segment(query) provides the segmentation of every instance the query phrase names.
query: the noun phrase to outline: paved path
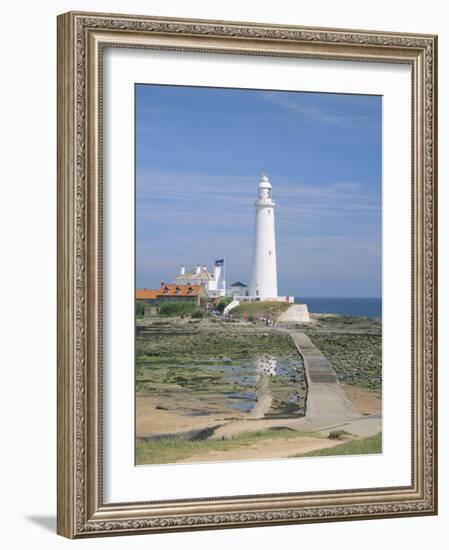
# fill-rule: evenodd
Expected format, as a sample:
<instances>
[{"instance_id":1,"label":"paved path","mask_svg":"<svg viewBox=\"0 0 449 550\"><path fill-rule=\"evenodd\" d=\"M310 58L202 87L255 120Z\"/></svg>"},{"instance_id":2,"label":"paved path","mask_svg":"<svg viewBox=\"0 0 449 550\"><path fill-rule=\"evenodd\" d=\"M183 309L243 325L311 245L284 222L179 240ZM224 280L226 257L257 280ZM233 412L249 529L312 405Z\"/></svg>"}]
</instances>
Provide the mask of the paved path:
<instances>
[{"instance_id":1,"label":"paved path","mask_svg":"<svg viewBox=\"0 0 449 550\"><path fill-rule=\"evenodd\" d=\"M353 404L347 397L341 385L339 383L335 371L329 362L304 333L291 331L290 334L299 352L303 356L308 388L306 417L310 420L330 418L334 422L349 416L360 416Z\"/></svg>"},{"instance_id":2,"label":"paved path","mask_svg":"<svg viewBox=\"0 0 449 550\"><path fill-rule=\"evenodd\" d=\"M306 416L301 418L281 419L240 420L222 426L215 431L213 438L230 437L240 432L286 426L299 431L310 432L317 432L326 437L331 431L343 430L361 437L373 436L382 430L382 421L380 416L374 415L366 416L359 413L353 404L347 397L337 378L335 371L329 362L303 332L288 330L300 354L303 358L308 389L307 393Z\"/></svg>"},{"instance_id":3,"label":"paved path","mask_svg":"<svg viewBox=\"0 0 449 550\"><path fill-rule=\"evenodd\" d=\"M342 387L338 381L335 371L330 363L322 354L305 334L297 331L289 331L292 338L299 352L303 358L308 387L306 416L303 420L302 425L298 424L297 429L304 429L317 431L324 435L328 435L331 431L341 429L362 437L374 435L382 429L381 416L366 416L359 413L352 402L348 399Z\"/></svg>"}]
</instances>

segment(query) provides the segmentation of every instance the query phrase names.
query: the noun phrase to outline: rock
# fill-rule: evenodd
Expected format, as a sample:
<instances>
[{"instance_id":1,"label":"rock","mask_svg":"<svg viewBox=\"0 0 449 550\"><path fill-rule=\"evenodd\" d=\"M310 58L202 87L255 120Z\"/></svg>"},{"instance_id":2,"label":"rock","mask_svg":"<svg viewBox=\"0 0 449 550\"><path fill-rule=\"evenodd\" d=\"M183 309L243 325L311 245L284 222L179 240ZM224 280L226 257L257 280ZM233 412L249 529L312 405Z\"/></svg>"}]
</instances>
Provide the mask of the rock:
<instances>
[{"instance_id":1,"label":"rock","mask_svg":"<svg viewBox=\"0 0 449 550\"><path fill-rule=\"evenodd\" d=\"M306 304L293 304L277 318L277 323L309 323L310 319L308 309Z\"/></svg>"}]
</instances>

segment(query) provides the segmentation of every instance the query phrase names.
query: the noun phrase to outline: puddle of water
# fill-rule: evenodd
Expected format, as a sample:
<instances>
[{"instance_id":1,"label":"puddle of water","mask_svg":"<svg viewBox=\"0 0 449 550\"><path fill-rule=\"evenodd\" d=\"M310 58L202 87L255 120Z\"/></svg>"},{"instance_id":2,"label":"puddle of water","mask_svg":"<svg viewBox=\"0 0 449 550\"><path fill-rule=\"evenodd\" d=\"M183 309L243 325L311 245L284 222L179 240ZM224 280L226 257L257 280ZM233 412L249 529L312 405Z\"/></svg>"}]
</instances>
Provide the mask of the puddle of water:
<instances>
[{"instance_id":1,"label":"puddle of water","mask_svg":"<svg viewBox=\"0 0 449 550\"><path fill-rule=\"evenodd\" d=\"M253 409L255 404L250 402L243 401L237 402L229 401L227 402L226 403L227 407L234 410L246 412L249 412Z\"/></svg>"},{"instance_id":2,"label":"puddle of water","mask_svg":"<svg viewBox=\"0 0 449 550\"><path fill-rule=\"evenodd\" d=\"M186 364L170 365L162 362L160 366L141 367L142 373L150 368L152 373L144 378L149 381L147 387L148 395L161 396L161 403L168 390L176 391L176 400L183 409L185 402L196 403L191 407L191 416L208 415L205 404L209 402L225 410L234 410L249 413L262 401L271 403L268 410L264 409L265 415L271 418L293 415L303 414L304 398L306 392L302 360L296 355L281 357L273 357L265 355L252 359L240 360L207 359Z\"/></svg>"},{"instance_id":3,"label":"puddle of water","mask_svg":"<svg viewBox=\"0 0 449 550\"><path fill-rule=\"evenodd\" d=\"M230 398L237 399L248 400L252 400L250 401L256 400L256 393L254 392L224 392L225 395Z\"/></svg>"}]
</instances>

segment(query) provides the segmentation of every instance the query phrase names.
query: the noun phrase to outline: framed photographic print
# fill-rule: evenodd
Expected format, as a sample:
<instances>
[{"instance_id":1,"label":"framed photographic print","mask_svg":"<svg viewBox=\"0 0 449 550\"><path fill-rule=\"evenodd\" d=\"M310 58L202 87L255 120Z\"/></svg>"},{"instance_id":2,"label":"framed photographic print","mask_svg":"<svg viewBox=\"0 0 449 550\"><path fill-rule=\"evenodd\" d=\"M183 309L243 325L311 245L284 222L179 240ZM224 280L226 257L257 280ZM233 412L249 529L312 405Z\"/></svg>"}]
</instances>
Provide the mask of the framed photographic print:
<instances>
[{"instance_id":1,"label":"framed photographic print","mask_svg":"<svg viewBox=\"0 0 449 550\"><path fill-rule=\"evenodd\" d=\"M436 396L436 36L73 12L58 17L58 533L73 539L92 536L435 514L437 510Z\"/></svg>"}]
</instances>

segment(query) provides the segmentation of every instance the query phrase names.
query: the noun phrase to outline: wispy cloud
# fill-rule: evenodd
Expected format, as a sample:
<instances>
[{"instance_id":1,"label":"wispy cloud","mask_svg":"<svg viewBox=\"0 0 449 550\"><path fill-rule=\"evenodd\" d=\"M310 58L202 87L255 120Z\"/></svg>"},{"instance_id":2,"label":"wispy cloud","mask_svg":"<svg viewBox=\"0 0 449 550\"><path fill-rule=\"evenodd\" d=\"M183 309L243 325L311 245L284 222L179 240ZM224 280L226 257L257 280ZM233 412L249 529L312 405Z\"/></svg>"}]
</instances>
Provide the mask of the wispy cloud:
<instances>
[{"instance_id":1,"label":"wispy cloud","mask_svg":"<svg viewBox=\"0 0 449 550\"><path fill-rule=\"evenodd\" d=\"M357 126L367 122L367 117L363 115L349 115L346 113L335 110L326 109L312 105L302 103L303 100L299 94L295 100L291 96L287 96L280 94L267 93L262 95L265 100L270 102L285 110L300 115L301 119L310 120L324 124L344 127Z\"/></svg>"},{"instance_id":2,"label":"wispy cloud","mask_svg":"<svg viewBox=\"0 0 449 550\"><path fill-rule=\"evenodd\" d=\"M289 293L303 287L305 280L311 285L324 284L329 294L346 292L348 285L363 284L370 295L376 279L380 280L381 204L380 190L381 164L381 103L378 98L336 94L228 90L181 87L148 86L140 88L136 94L138 127L136 157L137 184L136 215L137 275L146 287L173 276L180 263L211 263L217 258L226 257L228 276L247 281L250 269L254 226L254 207L259 167L267 171L273 184L273 195L276 202L276 231L280 288Z\"/></svg>"},{"instance_id":3,"label":"wispy cloud","mask_svg":"<svg viewBox=\"0 0 449 550\"><path fill-rule=\"evenodd\" d=\"M146 171L139 175L137 189L137 208L140 213L157 219L171 217L179 221L186 215L203 223L219 223L220 219L232 220L238 224L243 211L252 211L257 182L253 176L221 176L195 173L159 172ZM282 208L282 215L286 220L290 216L344 216L351 212L355 215L374 213L378 213L380 209L379 197L370 195L359 182L325 182L313 185L300 182L283 180L275 182L274 198ZM154 207L158 204L164 204L164 208L159 210Z\"/></svg>"},{"instance_id":4,"label":"wispy cloud","mask_svg":"<svg viewBox=\"0 0 449 550\"><path fill-rule=\"evenodd\" d=\"M219 256L225 256L228 261L230 277L248 278L251 258L257 178L245 175L226 176L213 174L146 171L139 174L137 189L137 263L140 280L147 286L149 280L171 277L181 263L209 263ZM325 265L324 257L329 265L344 258L349 265L355 257L379 259L380 253L380 198L371 196L361 182L325 182L315 185L284 180L278 181L273 177L273 195L277 205L276 219L280 284L293 284L295 265Z\"/></svg>"}]
</instances>

